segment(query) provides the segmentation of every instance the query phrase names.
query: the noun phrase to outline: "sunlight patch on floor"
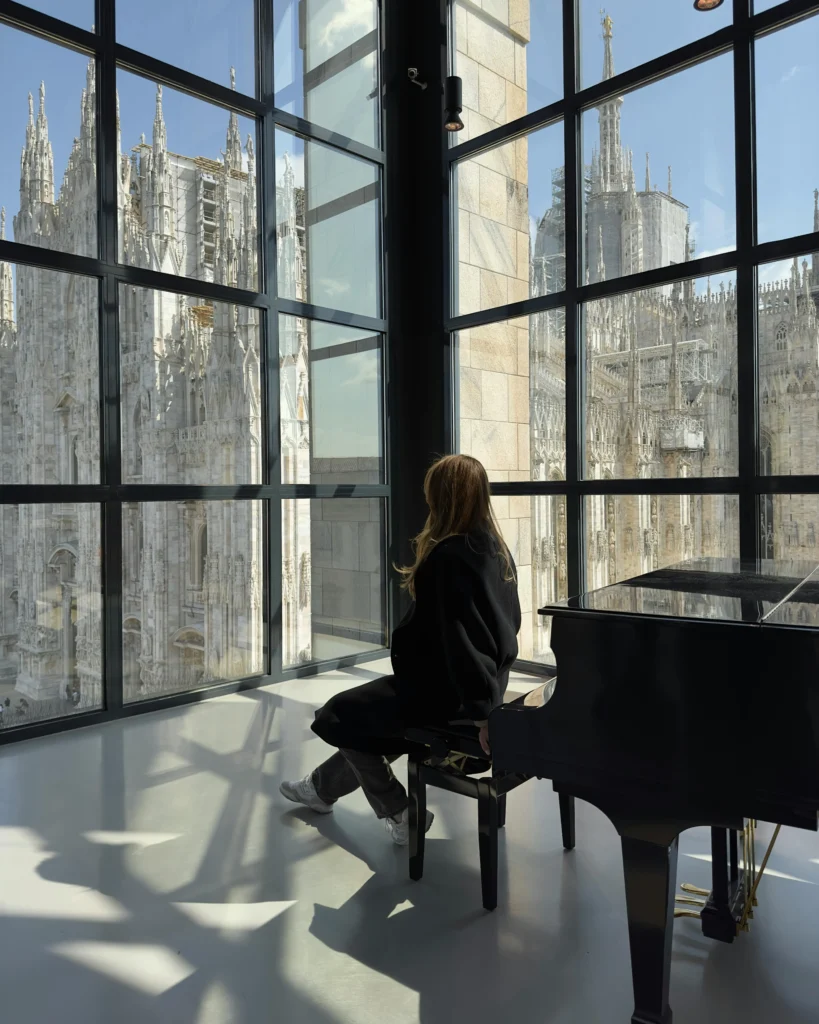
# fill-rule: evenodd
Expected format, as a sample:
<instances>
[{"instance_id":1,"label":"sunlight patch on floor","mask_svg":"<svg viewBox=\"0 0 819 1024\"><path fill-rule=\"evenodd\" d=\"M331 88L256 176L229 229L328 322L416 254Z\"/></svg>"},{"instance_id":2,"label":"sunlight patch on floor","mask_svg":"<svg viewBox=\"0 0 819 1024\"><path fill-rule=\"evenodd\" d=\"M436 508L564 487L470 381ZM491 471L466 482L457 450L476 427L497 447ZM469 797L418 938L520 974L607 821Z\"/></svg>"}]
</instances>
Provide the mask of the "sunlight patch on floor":
<instances>
[{"instance_id":1,"label":"sunlight patch on floor","mask_svg":"<svg viewBox=\"0 0 819 1024\"><path fill-rule=\"evenodd\" d=\"M251 931L262 927L294 905L296 901L285 901L250 903L176 903L172 905L200 927L220 929L231 931Z\"/></svg>"},{"instance_id":2,"label":"sunlight patch on floor","mask_svg":"<svg viewBox=\"0 0 819 1024\"><path fill-rule=\"evenodd\" d=\"M765 875L779 879L798 882L811 885L817 885L818 883L814 881L802 878L767 867L765 870ZM683 855L691 859L710 863L712 859L711 854L695 854L687 853Z\"/></svg>"},{"instance_id":3,"label":"sunlight patch on floor","mask_svg":"<svg viewBox=\"0 0 819 1024\"><path fill-rule=\"evenodd\" d=\"M79 940L59 943L49 948L52 952L73 962L105 976L121 984L155 997L180 983L195 973L195 968L183 958L166 947L157 945Z\"/></svg>"}]
</instances>

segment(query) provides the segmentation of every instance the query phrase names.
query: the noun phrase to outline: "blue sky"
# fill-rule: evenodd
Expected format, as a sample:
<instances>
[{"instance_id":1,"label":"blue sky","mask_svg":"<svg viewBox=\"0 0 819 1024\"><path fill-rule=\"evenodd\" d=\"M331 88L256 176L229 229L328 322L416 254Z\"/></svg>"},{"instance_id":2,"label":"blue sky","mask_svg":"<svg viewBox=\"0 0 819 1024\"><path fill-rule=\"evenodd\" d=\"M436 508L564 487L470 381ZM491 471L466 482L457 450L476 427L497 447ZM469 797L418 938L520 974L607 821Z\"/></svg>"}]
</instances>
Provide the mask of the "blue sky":
<instances>
[{"instance_id":1,"label":"blue sky","mask_svg":"<svg viewBox=\"0 0 819 1024\"><path fill-rule=\"evenodd\" d=\"M733 247L735 239L734 209L733 89L731 56L723 56L625 96L622 111L622 142L633 150L638 188L644 187L646 151L651 155L652 183L666 189L669 163L673 169L673 194L689 206L698 255ZM757 69L759 240L787 237L813 230L813 190L819 187L819 142L808 113L819 66L819 16L758 40ZM617 74L730 24L732 6L730 2L707 14L696 12L688 0L580 0L581 84L585 87L601 81L604 55L600 8L605 6L614 23L613 54ZM533 1L527 61L529 110L556 101L562 93L561 0ZM529 183L531 215L538 216L551 204L551 170L562 163L562 141L560 128L533 133L529 142ZM587 161L599 134L596 110L583 118L583 142ZM774 0L757 0L757 11L773 6Z\"/></svg>"},{"instance_id":2,"label":"blue sky","mask_svg":"<svg viewBox=\"0 0 819 1024\"><path fill-rule=\"evenodd\" d=\"M730 56L723 56L626 96L622 116L622 142L633 149L639 188L643 184L645 153L651 154L653 184L666 188L668 164L673 166L674 194L689 206L698 253L720 251L734 242L733 203L732 73ZM758 158L761 240L801 233L813 228L813 190L819 186L819 142L810 122L811 97L819 63L819 21L817 17L760 40L757 49ZM85 79L86 57L0 25L0 204L6 205L10 222L18 204L19 156L24 137L28 91L36 95L41 78L46 80L47 110L58 184L79 124L80 95ZM237 88L253 92L252 0L144 0L117 5L121 41L167 60L183 60L186 67L227 84L231 63L237 68ZM731 3L709 14L697 14L687 0L647 3L643 0L607 0L613 21L615 69L621 71L729 23ZM559 0L532 3L531 41L528 50L530 108L556 99L562 82ZM227 112L166 89L165 107L170 147L176 151L216 157L224 146ZM150 138L154 104L153 84L123 73L119 83L124 149L136 144L142 131ZM530 190L532 214L539 214L550 204L550 170L562 162L560 129L538 133L530 141ZM581 0L582 66L584 85L600 79L603 47L598 0ZM90 28L93 13L91 0L35 0L37 8ZM596 111L584 115L583 135L587 156L598 132ZM347 1L364 28L369 0ZM325 0L327 10L339 14L342 0ZM242 139L253 126L245 120L241 125ZM291 0L276 0L279 14Z\"/></svg>"}]
</instances>

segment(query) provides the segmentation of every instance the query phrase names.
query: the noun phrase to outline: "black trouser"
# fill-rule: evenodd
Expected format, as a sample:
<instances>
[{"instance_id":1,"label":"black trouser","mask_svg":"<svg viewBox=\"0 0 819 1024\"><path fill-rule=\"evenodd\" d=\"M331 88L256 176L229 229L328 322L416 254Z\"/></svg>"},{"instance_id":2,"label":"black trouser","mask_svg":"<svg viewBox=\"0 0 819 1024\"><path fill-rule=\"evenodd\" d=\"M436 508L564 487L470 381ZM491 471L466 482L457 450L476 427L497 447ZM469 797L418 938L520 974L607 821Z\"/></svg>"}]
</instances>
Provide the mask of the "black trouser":
<instances>
[{"instance_id":1,"label":"black trouser","mask_svg":"<svg viewBox=\"0 0 819 1024\"><path fill-rule=\"evenodd\" d=\"M385 755L364 753L344 748L340 749L312 772L313 783L320 799L329 804L361 787L378 818L398 817L408 805L407 792L392 771L391 764L402 755L396 754Z\"/></svg>"}]
</instances>

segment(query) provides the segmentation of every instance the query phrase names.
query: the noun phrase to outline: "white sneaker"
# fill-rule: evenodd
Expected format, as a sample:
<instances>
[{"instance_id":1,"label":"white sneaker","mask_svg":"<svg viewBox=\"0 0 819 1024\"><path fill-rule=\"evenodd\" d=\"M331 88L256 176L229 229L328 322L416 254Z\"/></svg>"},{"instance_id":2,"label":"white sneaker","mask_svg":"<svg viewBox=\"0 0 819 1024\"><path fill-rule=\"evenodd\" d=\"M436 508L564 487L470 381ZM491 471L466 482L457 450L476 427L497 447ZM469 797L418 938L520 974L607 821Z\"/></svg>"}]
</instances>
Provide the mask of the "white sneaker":
<instances>
[{"instance_id":1,"label":"white sneaker","mask_svg":"<svg viewBox=\"0 0 819 1024\"><path fill-rule=\"evenodd\" d=\"M386 829L397 846L406 846L409 842L409 808L405 808L401 815L394 817L388 817L384 819ZM434 814L430 810L426 810L426 818L425 833L429 831L434 819Z\"/></svg>"},{"instance_id":2,"label":"white sneaker","mask_svg":"<svg viewBox=\"0 0 819 1024\"><path fill-rule=\"evenodd\" d=\"M321 800L317 793L310 773L301 780L295 781L283 781L279 787L282 795L292 802L299 803L318 813L325 814L333 812L333 806Z\"/></svg>"}]
</instances>

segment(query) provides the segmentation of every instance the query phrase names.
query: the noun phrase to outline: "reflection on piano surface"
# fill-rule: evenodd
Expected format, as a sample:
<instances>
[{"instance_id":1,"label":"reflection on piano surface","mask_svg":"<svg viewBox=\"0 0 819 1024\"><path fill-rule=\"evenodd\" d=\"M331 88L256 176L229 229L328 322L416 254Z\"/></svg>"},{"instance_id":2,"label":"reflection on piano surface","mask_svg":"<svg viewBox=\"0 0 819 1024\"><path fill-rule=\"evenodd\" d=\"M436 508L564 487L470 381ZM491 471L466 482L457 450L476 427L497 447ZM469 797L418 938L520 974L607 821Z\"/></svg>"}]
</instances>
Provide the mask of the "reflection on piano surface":
<instances>
[{"instance_id":1,"label":"reflection on piano surface","mask_svg":"<svg viewBox=\"0 0 819 1024\"><path fill-rule=\"evenodd\" d=\"M552 780L555 790L589 801L607 814L621 835L635 999L634 1024L670 1024L669 989L671 941L675 907L677 846L680 833L694 826L711 826L714 882L711 894L687 891L707 935L730 941L746 920L752 904L754 821L761 820L817 830L819 807L819 565L788 562L697 559L543 608L541 613L553 616L552 643L558 670L557 684L530 701L501 706L489 719L495 770L520 772Z\"/></svg>"}]
</instances>

